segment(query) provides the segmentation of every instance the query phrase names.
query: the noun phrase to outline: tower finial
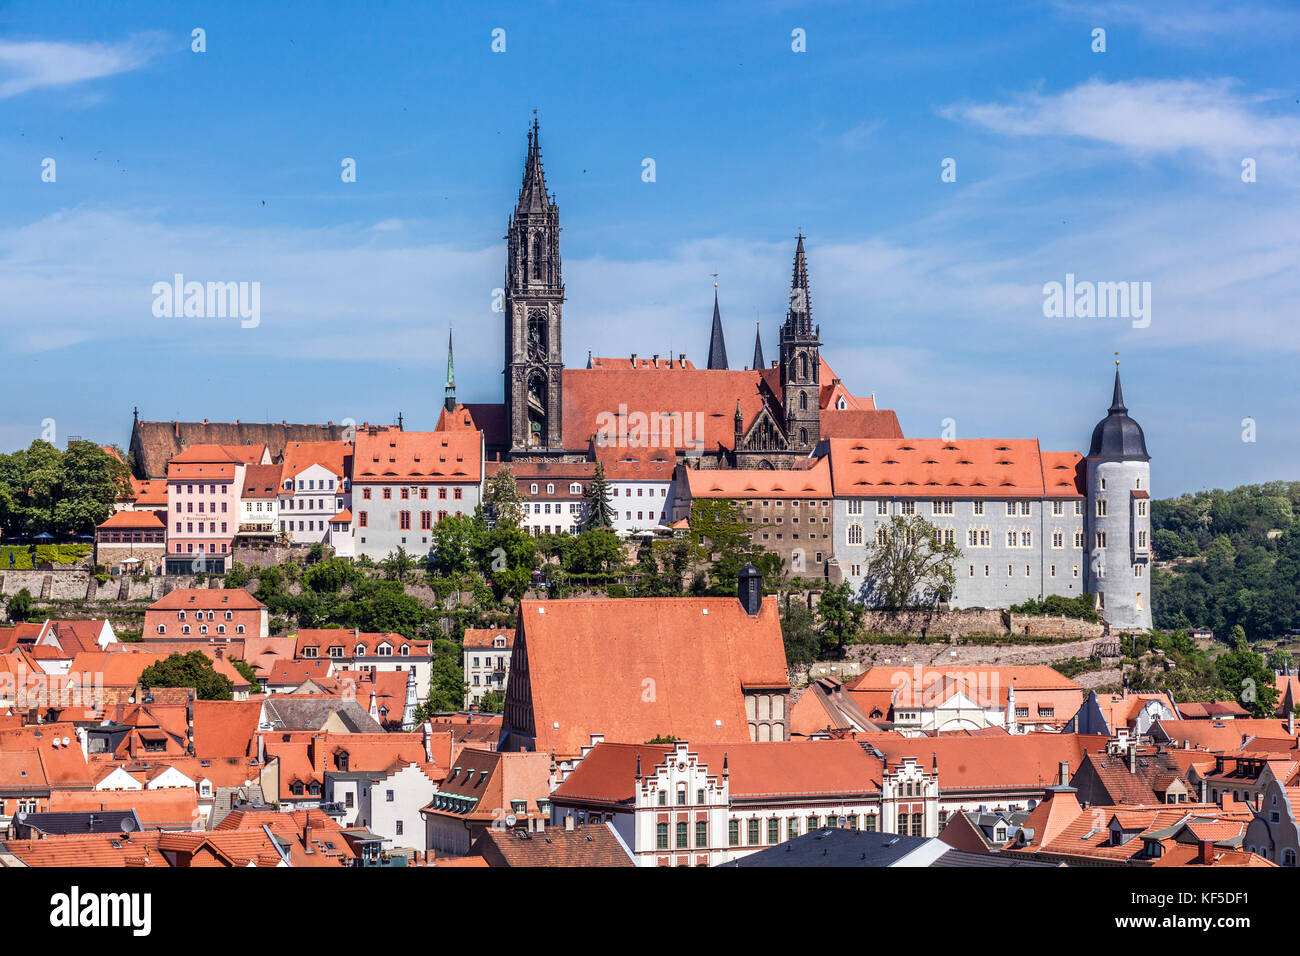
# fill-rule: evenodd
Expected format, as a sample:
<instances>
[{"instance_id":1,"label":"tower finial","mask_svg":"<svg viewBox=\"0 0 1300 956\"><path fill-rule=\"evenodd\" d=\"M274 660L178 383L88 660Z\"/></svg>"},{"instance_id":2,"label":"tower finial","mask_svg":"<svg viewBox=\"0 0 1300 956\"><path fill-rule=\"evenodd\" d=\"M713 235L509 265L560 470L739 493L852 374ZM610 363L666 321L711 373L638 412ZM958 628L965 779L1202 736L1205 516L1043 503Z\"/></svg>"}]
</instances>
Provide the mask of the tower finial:
<instances>
[{"instance_id":1,"label":"tower finial","mask_svg":"<svg viewBox=\"0 0 1300 956\"><path fill-rule=\"evenodd\" d=\"M761 343L761 335L759 322L756 320L755 324L756 329L753 364L753 370L760 371L765 367Z\"/></svg>"}]
</instances>

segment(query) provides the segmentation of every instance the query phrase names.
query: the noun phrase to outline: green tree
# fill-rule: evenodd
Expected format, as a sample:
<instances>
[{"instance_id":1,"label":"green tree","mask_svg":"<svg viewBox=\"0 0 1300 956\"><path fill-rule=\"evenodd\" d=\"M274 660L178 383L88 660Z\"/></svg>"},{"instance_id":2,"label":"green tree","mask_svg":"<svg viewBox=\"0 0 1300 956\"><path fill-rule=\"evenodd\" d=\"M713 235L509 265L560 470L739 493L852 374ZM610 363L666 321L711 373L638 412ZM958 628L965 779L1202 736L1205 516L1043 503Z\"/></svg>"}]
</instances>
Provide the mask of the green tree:
<instances>
[{"instance_id":1,"label":"green tree","mask_svg":"<svg viewBox=\"0 0 1300 956\"><path fill-rule=\"evenodd\" d=\"M6 534L45 531L55 534L87 534L111 515L117 500L130 485L129 471L123 461L91 442L73 441L63 453L45 440L36 440L26 449L7 455L0 455L0 527Z\"/></svg>"},{"instance_id":2,"label":"green tree","mask_svg":"<svg viewBox=\"0 0 1300 956\"><path fill-rule=\"evenodd\" d=\"M6 608L7 616L11 622L25 622L31 614L32 596L29 590L24 587L15 594L9 601Z\"/></svg>"},{"instance_id":3,"label":"green tree","mask_svg":"<svg viewBox=\"0 0 1300 956\"><path fill-rule=\"evenodd\" d=\"M846 582L824 590L817 608L817 616L821 632L831 645L840 651L861 628L865 610L862 604L854 599L850 585Z\"/></svg>"},{"instance_id":4,"label":"green tree","mask_svg":"<svg viewBox=\"0 0 1300 956\"><path fill-rule=\"evenodd\" d=\"M380 562L381 569L393 580L400 582L405 580L416 567L416 560L400 545L395 551L390 552L388 556Z\"/></svg>"},{"instance_id":5,"label":"green tree","mask_svg":"<svg viewBox=\"0 0 1300 956\"><path fill-rule=\"evenodd\" d=\"M200 651L192 651L185 654L175 653L145 668L140 675L140 683L147 687L186 687L195 689L199 700L232 700L234 685L230 678L216 671L212 660Z\"/></svg>"},{"instance_id":6,"label":"green tree","mask_svg":"<svg viewBox=\"0 0 1300 956\"><path fill-rule=\"evenodd\" d=\"M454 577L468 574L475 569L476 555L481 554L485 545L486 530L482 521L471 515L453 514L438 522L434 527L431 538L430 567L436 573L443 576Z\"/></svg>"},{"instance_id":7,"label":"green tree","mask_svg":"<svg viewBox=\"0 0 1300 956\"><path fill-rule=\"evenodd\" d=\"M1277 694L1272 670L1267 667L1261 655L1249 650L1243 637L1237 641L1233 652L1220 656L1215 663L1218 674L1227 692L1233 694L1236 700L1256 717L1263 718L1272 716L1276 710Z\"/></svg>"},{"instance_id":8,"label":"green tree","mask_svg":"<svg viewBox=\"0 0 1300 956\"><path fill-rule=\"evenodd\" d=\"M481 698L479 702L479 710L486 713L502 713L504 710L505 699L502 693L494 689L486 692Z\"/></svg>"},{"instance_id":9,"label":"green tree","mask_svg":"<svg viewBox=\"0 0 1300 956\"><path fill-rule=\"evenodd\" d=\"M948 598L955 584L955 563L962 555L955 543L940 541L937 528L919 516L896 515L882 528L883 534L868 546L864 572L863 596L868 602L892 610L915 606L932 606Z\"/></svg>"},{"instance_id":10,"label":"green tree","mask_svg":"<svg viewBox=\"0 0 1300 956\"><path fill-rule=\"evenodd\" d=\"M1267 660L1267 664L1270 670L1281 672L1288 672L1294 665L1294 660L1290 651L1284 648L1277 648L1270 653Z\"/></svg>"},{"instance_id":11,"label":"green tree","mask_svg":"<svg viewBox=\"0 0 1300 956\"><path fill-rule=\"evenodd\" d=\"M425 720L435 713L459 711L463 708L467 687L464 677L460 647L448 641L436 641L434 650L429 691L426 701L417 711L417 720Z\"/></svg>"},{"instance_id":12,"label":"green tree","mask_svg":"<svg viewBox=\"0 0 1300 956\"><path fill-rule=\"evenodd\" d=\"M787 662L792 665L812 662L823 656L822 637L814 612L804 601L791 598L786 600L781 608L780 621Z\"/></svg>"},{"instance_id":13,"label":"green tree","mask_svg":"<svg viewBox=\"0 0 1300 956\"><path fill-rule=\"evenodd\" d=\"M485 512L496 525L508 525L517 527L523 522L524 514L523 499L518 490L516 477L512 469L507 465L502 465L485 483L483 497L483 505Z\"/></svg>"},{"instance_id":14,"label":"green tree","mask_svg":"<svg viewBox=\"0 0 1300 956\"><path fill-rule=\"evenodd\" d=\"M242 677L250 683L250 693L259 694L263 692L259 679L253 666L243 659L234 658L230 658L229 662Z\"/></svg>"},{"instance_id":15,"label":"green tree","mask_svg":"<svg viewBox=\"0 0 1300 956\"><path fill-rule=\"evenodd\" d=\"M593 478L586 495L586 504L583 528L588 529L610 528L613 523L613 510L610 502L611 494L602 464L597 461Z\"/></svg>"},{"instance_id":16,"label":"green tree","mask_svg":"<svg viewBox=\"0 0 1300 956\"><path fill-rule=\"evenodd\" d=\"M623 552L621 542L617 535L606 526L590 528L579 533L572 542L567 552L567 564L564 569L571 573L586 574L615 573L623 569Z\"/></svg>"}]
</instances>

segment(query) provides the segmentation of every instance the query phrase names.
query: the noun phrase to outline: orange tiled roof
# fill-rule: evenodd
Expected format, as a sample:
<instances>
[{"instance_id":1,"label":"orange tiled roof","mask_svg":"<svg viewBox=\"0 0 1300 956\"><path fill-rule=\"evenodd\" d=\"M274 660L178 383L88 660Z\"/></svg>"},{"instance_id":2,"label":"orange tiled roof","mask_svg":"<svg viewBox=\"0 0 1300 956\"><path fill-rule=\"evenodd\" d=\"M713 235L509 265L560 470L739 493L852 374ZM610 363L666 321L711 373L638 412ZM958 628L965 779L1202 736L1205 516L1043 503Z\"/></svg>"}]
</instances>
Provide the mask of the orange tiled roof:
<instances>
[{"instance_id":1,"label":"orange tiled roof","mask_svg":"<svg viewBox=\"0 0 1300 956\"><path fill-rule=\"evenodd\" d=\"M166 528L159 512L148 510L123 510L115 513L96 527L102 530L125 529L142 530L162 530Z\"/></svg>"},{"instance_id":2,"label":"orange tiled roof","mask_svg":"<svg viewBox=\"0 0 1300 956\"><path fill-rule=\"evenodd\" d=\"M464 633L461 646L466 649L493 649L493 640L497 637L506 636L505 650L513 647L515 632L514 628L467 628Z\"/></svg>"},{"instance_id":3,"label":"orange tiled roof","mask_svg":"<svg viewBox=\"0 0 1300 956\"><path fill-rule=\"evenodd\" d=\"M165 480L149 479L141 479L132 477L132 499L136 508L148 508L153 507L166 509L167 504L167 484Z\"/></svg>"},{"instance_id":4,"label":"orange tiled roof","mask_svg":"<svg viewBox=\"0 0 1300 956\"><path fill-rule=\"evenodd\" d=\"M149 611L202 609L206 610L237 610L262 609L266 607L249 592L241 588L177 588L149 606Z\"/></svg>"},{"instance_id":5,"label":"orange tiled roof","mask_svg":"<svg viewBox=\"0 0 1300 956\"><path fill-rule=\"evenodd\" d=\"M897 497L1074 498L1083 496L1079 467L1082 459L1078 453L1041 453L1036 439L971 439L959 440L927 439L831 439L829 445L835 497Z\"/></svg>"},{"instance_id":6,"label":"orange tiled roof","mask_svg":"<svg viewBox=\"0 0 1300 956\"><path fill-rule=\"evenodd\" d=\"M322 442L290 442L285 445L281 468L280 481L291 480L302 471L314 465L319 465L325 468L340 479L348 474L349 459L353 458L353 443L349 441L326 441Z\"/></svg>"},{"instance_id":7,"label":"orange tiled roof","mask_svg":"<svg viewBox=\"0 0 1300 956\"><path fill-rule=\"evenodd\" d=\"M1105 736L1050 733L978 737L945 736L939 737L905 737L891 733L855 735L856 739L884 753L891 768L909 756L928 771L937 758L940 785L945 791L1026 789L1043 790L1059 783L1059 764L1067 761L1072 771L1077 770L1087 753L1105 747Z\"/></svg>"},{"instance_id":8,"label":"orange tiled roof","mask_svg":"<svg viewBox=\"0 0 1300 956\"><path fill-rule=\"evenodd\" d=\"M165 867L169 865L157 847L163 834L155 830L131 833L125 840L121 834L82 834L51 836L41 839L4 841L4 849L30 867Z\"/></svg>"},{"instance_id":9,"label":"orange tiled roof","mask_svg":"<svg viewBox=\"0 0 1300 956\"><path fill-rule=\"evenodd\" d=\"M686 475L691 497L758 498L829 498L832 494L830 459L823 457L811 468L791 470L757 469L686 469Z\"/></svg>"},{"instance_id":10,"label":"orange tiled roof","mask_svg":"<svg viewBox=\"0 0 1300 956\"><path fill-rule=\"evenodd\" d=\"M482 460L482 444L481 433L474 431L415 432L358 430L353 470L353 484L376 482L404 482L422 480L479 482L481 476Z\"/></svg>"},{"instance_id":11,"label":"orange tiled roof","mask_svg":"<svg viewBox=\"0 0 1300 956\"><path fill-rule=\"evenodd\" d=\"M743 693L745 685L788 687L786 664L775 598L764 599L759 615L749 616L736 598L625 598L522 601L516 643L525 647L537 749L575 756L593 733L611 741L632 742L668 735L701 743L749 738Z\"/></svg>"},{"instance_id":12,"label":"orange tiled roof","mask_svg":"<svg viewBox=\"0 0 1300 956\"><path fill-rule=\"evenodd\" d=\"M277 464L250 464L245 470L244 484L241 494L241 499L276 499L280 486L282 466Z\"/></svg>"}]
</instances>

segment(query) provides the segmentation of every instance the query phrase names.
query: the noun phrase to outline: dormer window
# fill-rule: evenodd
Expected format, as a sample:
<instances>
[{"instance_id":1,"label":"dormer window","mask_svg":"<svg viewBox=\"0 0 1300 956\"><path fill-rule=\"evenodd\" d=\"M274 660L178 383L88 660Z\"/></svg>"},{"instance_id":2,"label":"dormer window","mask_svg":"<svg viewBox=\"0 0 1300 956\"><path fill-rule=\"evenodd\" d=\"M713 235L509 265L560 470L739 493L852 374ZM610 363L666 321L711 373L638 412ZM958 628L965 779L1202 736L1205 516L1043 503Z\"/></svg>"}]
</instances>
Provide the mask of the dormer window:
<instances>
[{"instance_id":1,"label":"dormer window","mask_svg":"<svg viewBox=\"0 0 1300 956\"><path fill-rule=\"evenodd\" d=\"M354 649L354 656L357 657L364 656L365 652L365 648L364 644L358 643Z\"/></svg>"},{"instance_id":2,"label":"dormer window","mask_svg":"<svg viewBox=\"0 0 1300 956\"><path fill-rule=\"evenodd\" d=\"M400 650L400 655L406 657L410 655L410 650L409 645L404 644Z\"/></svg>"}]
</instances>

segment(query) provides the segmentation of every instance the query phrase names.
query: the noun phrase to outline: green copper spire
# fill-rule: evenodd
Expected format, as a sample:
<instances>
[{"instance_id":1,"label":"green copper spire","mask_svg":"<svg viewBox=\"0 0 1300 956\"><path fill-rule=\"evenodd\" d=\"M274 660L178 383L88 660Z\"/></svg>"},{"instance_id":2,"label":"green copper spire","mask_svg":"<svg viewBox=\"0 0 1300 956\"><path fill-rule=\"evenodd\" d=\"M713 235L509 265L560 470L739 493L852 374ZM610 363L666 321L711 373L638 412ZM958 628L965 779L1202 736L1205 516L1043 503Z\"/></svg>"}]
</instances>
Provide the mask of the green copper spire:
<instances>
[{"instance_id":1,"label":"green copper spire","mask_svg":"<svg viewBox=\"0 0 1300 956\"><path fill-rule=\"evenodd\" d=\"M449 326L447 366L446 380L444 392L444 406L447 411L453 411L456 405L452 336L452 331Z\"/></svg>"}]
</instances>

